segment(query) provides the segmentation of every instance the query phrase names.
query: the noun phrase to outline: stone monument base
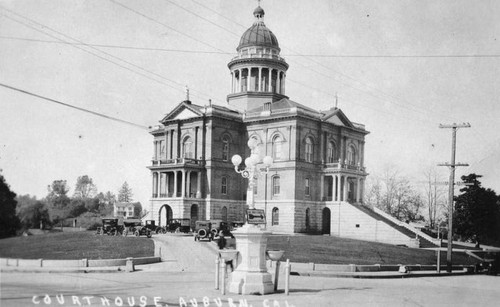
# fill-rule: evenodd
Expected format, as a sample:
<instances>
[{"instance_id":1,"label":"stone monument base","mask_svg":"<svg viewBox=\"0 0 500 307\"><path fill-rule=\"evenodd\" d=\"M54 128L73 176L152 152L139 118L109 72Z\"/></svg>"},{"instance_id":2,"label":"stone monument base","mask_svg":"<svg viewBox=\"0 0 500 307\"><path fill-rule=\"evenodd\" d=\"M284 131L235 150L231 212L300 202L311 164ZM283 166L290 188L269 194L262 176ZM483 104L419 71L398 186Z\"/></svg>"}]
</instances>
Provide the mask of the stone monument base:
<instances>
[{"instance_id":1,"label":"stone monument base","mask_svg":"<svg viewBox=\"0 0 500 307\"><path fill-rule=\"evenodd\" d=\"M234 271L231 275L231 281L229 285L229 292L234 293L245 295L252 295L257 294L261 295L273 293L274 291L274 286L272 280L272 275L267 272L252 272Z\"/></svg>"}]
</instances>

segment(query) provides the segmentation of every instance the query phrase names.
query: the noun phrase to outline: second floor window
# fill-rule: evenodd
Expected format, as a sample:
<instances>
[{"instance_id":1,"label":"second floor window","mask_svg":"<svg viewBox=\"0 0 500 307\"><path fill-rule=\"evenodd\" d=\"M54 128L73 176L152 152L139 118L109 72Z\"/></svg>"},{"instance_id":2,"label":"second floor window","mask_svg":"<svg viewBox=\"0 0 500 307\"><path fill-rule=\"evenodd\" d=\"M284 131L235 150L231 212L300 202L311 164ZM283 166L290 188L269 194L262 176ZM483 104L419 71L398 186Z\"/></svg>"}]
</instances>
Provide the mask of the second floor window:
<instances>
[{"instance_id":1,"label":"second floor window","mask_svg":"<svg viewBox=\"0 0 500 307\"><path fill-rule=\"evenodd\" d=\"M184 140L183 147L183 157L186 158L194 158L194 154L192 150L192 139L189 137L188 137Z\"/></svg>"},{"instance_id":2,"label":"second floor window","mask_svg":"<svg viewBox=\"0 0 500 307\"><path fill-rule=\"evenodd\" d=\"M222 141L223 142L222 147L223 145L222 152L222 160L224 161L228 161L229 159L229 139L226 137L224 137Z\"/></svg>"},{"instance_id":3,"label":"second floor window","mask_svg":"<svg viewBox=\"0 0 500 307\"><path fill-rule=\"evenodd\" d=\"M274 137L272 143L272 156L274 160L280 160L282 157L282 140L280 136L278 135Z\"/></svg>"},{"instance_id":4,"label":"second floor window","mask_svg":"<svg viewBox=\"0 0 500 307\"><path fill-rule=\"evenodd\" d=\"M327 152L327 163L334 163L335 161L335 147L333 143L331 142L328 143Z\"/></svg>"},{"instance_id":5,"label":"second floor window","mask_svg":"<svg viewBox=\"0 0 500 307\"><path fill-rule=\"evenodd\" d=\"M353 145L351 145L348 147L347 156L347 163L350 165L355 165L357 161L356 152L356 150Z\"/></svg>"},{"instance_id":6,"label":"second floor window","mask_svg":"<svg viewBox=\"0 0 500 307\"><path fill-rule=\"evenodd\" d=\"M307 178L305 180L305 194L306 196L310 196L310 180L311 179Z\"/></svg>"},{"instance_id":7,"label":"second floor window","mask_svg":"<svg viewBox=\"0 0 500 307\"><path fill-rule=\"evenodd\" d=\"M228 183L227 177L222 177L221 180L221 194L226 195L227 195L227 181Z\"/></svg>"},{"instance_id":8,"label":"second floor window","mask_svg":"<svg viewBox=\"0 0 500 307\"><path fill-rule=\"evenodd\" d=\"M305 151L305 158L306 162L312 162L313 160L313 143L311 139L312 138L306 138Z\"/></svg>"}]
</instances>

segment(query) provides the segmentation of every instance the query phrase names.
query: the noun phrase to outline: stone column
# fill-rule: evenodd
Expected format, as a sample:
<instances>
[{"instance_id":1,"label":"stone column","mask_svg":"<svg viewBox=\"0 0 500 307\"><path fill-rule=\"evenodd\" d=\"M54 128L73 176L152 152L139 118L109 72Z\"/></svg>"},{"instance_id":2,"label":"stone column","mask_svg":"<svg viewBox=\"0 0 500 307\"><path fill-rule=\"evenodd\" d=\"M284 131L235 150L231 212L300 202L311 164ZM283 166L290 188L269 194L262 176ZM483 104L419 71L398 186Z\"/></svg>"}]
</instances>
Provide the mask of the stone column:
<instances>
[{"instance_id":1,"label":"stone column","mask_svg":"<svg viewBox=\"0 0 500 307\"><path fill-rule=\"evenodd\" d=\"M344 184L343 189L344 187L343 196L343 201L347 201L348 199L348 177L346 176L344 176Z\"/></svg>"},{"instance_id":2,"label":"stone column","mask_svg":"<svg viewBox=\"0 0 500 307\"><path fill-rule=\"evenodd\" d=\"M201 194L201 179L202 173L203 172L199 171L197 173L197 191L196 196L197 198L201 198L202 197Z\"/></svg>"},{"instance_id":3,"label":"stone column","mask_svg":"<svg viewBox=\"0 0 500 307\"><path fill-rule=\"evenodd\" d=\"M335 194L336 201L341 201L341 195L340 190L341 192L341 186L342 176L340 175L336 175L336 196Z\"/></svg>"},{"instance_id":4,"label":"stone column","mask_svg":"<svg viewBox=\"0 0 500 307\"><path fill-rule=\"evenodd\" d=\"M181 187L181 197L185 197L186 195L186 171L184 170L182 170Z\"/></svg>"},{"instance_id":5,"label":"stone column","mask_svg":"<svg viewBox=\"0 0 500 307\"><path fill-rule=\"evenodd\" d=\"M178 183L178 171L174 171L174 186L173 197L175 198L177 197Z\"/></svg>"},{"instance_id":6,"label":"stone column","mask_svg":"<svg viewBox=\"0 0 500 307\"><path fill-rule=\"evenodd\" d=\"M247 93L248 92L250 88L250 84L251 70L250 68L246 68L247 70L246 88Z\"/></svg>"},{"instance_id":7,"label":"stone column","mask_svg":"<svg viewBox=\"0 0 500 307\"><path fill-rule=\"evenodd\" d=\"M170 192L169 183L170 183L169 180L169 174L167 171L165 174L165 189L167 197L169 197Z\"/></svg>"},{"instance_id":8,"label":"stone column","mask_svg":"<svg viewBox=\"0 0 500 307\"><path fill-rule=\"evenodd\" d=\"M268 70L269 72L268 87L268 91L271 92L272 92L272 73L273 69L269 68Z\"/></svg>"},{"instance_id":9,"label":"stone column","mask_svg":"<svg viewBox=\"0 0 500 307\"><path fill-rule=\"evenodd\" d=\"M259 86L258 89L260 93L262 90L262 67L257 68L259 69L258 82Z\"/></svg>"},{"instance_id":10,"label":"stone column","mask_svg":"<svg viewBox=\"0 0 500 307\"><path fill-rule=\"evenodd\" d=\"M190 194L191 188L191 183L190 179L191 175L191 171L187 171L186 174L186 197L190 197L191 195L190 196L191 192Z\"/></svg>"},{"instance_id":11,"label":"stone column","mask_svg":"<svg viewBox=\"0 0 500 307\"><path fill-rule=\"evenodd\" d=\"M325 177L324 175L320 175L320 201L323 201L324 197L324 177Z\"/></svg>"},{"instance_id":12,"label":"stone column","mask_svg":"<svg viewBox=\"0 0 500 307\"><path fill-rule=\"evenodd\" d=\"M356 184L356 203L359 203L360 201L360 189L361 185L360 184L361 180L358 176Z\"/></svg>"},{"instance_id":13,"label":"stone column","mask_svg":"<svg viewBox=\"0 0 500 307\"><path fill-rule=\"evenodd\" d=\"M281 71L278 70L277 73L276 90L277 93L281 93Z\"/></svg>"},{"instance_id":14,"label":"stone column","mask_svg":"<svg viewBox=\"0 0 500 307\"><path fill-rule=\"evenodd\" d=\"M285 95L285 83L286 75L287 74L283 73L282 88L282 94Z\"/></svg>"}]
</instances>

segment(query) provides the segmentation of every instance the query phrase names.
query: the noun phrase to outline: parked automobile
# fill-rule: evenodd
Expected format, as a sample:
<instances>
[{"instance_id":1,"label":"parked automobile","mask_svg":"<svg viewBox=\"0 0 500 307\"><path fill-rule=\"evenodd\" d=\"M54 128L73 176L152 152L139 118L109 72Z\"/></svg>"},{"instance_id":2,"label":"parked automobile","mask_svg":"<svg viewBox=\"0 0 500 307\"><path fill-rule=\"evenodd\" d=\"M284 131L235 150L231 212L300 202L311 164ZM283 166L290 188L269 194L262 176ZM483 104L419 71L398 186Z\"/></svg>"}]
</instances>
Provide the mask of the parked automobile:
<instances>
[{"instance_id":1,"label":"parked automobile","mask_svg":"<svg viewBox=\"0 0 500 307\"><path fill-rule=\"evenodd\" d=\"M146 220L145 223L145 227L149 229L153 233L159 234L160 233L165 233L166 231L164 227L158 226L156 225L155 220Z\"/></svg>"},{"instance_id":2,"label":"parked automobile","mask_svg":"<svg viewBox=\"0 0 500 307\"><path fill-rule=\"evenodd\" d=\"M211 242L214 237L214 233L211 231L212 227L212 226L210 221L196 221L195 224L194 235L194 239L195 241L203 239L207 239Z\"/></svg>"},{"instance_id":3,"label":"parked automobile","mask_svg":"<svg viewBox=\"0 0 500 307\"><path fill-rule=\"evenodd\" d=\"M115 236L118 235L122 235L124 231L124 226L122 225L118 225L118 218L103 218L102 221L102 227L97 227L96 234L102 235L106 234L107 235L111 235Z\"/></svg>"},{"instance_id":4,"label":"parked automobile","mask_svg":"<svg viewBox=\"0 0 500 307\"><path fill-rule=\"evenodd\" d=\"M133 234L135 234L136 228L142 226L142 221L139 219L135 219L127 218L129 219L123 219L124 229L123 235L126 236L130 233Z\"/></svg>"},{"instance_id":5,"label":"parked automobile","mask_svg":"<svg viewBox=\"0 0 500 307\"><path fill-rule=\"evenodd\" d=\"M232 222L231 222L230 226L230 230L233 231L233 230L243 226L246 223L243 221L234 221Z\"/></svg>"},{"instance_id":6,"label":"parked automobile","mask_svg":"<svg viewBox=\"0 0 500 307\"><path fill-rule=\"evenodd\" d=\"M211 224L211 232L215 235L220 233L220 231L222 231L224 235L230 235L230 228L227 222L224 222L223 220L213 219L215 220L210 220Z\"/></svg>"},{"instance_id":7,"label":"parked automobile","mask_svg":"<svg viewBox=\"0 0 500 307\"><path fill-rule=\"evenodd\" d=\"M146 236L149 238L151 238L152 234L151 230L145 226L139 225L141 226L136 226L134 230L134 235L138 237L141 236Z\"/></svg>"},{"instance_id":8,"label":"parked automobile","mask_svg":"<svg viewBox=\"0 0 500 307\"><path fill-rule=\"evenodd\" d=\"M191 220L186 218L181 218L183 219L172 219L168 224L166 228L167 232L178 232L189 233L191 230Z\"/></svg>"}]
</instances>

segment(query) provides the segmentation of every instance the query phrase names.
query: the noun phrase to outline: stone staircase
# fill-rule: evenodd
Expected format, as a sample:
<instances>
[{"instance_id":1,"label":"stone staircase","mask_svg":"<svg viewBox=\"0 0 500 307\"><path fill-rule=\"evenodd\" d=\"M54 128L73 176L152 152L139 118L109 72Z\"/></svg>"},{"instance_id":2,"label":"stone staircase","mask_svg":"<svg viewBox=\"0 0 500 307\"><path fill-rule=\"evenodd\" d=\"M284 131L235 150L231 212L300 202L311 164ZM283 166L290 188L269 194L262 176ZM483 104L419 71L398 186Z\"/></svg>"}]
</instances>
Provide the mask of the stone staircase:
<instances>
[{"instance_id":1,"label":"stone staircase","mask_svg":"<svg viewBox=\"0 0 500 307\"><path fill-rule=\"evenodd\" d=\"M419 238L419 248L432 248L439 247L439 242L426 234L416 229L405 223L400 221L380 210L376 208L372 209L368 207L362 205L356 204L351 204L352 206L373 218L377 220L385 223L401 233L407 236L412 239Z\"/></svg>"}]
</instances>

